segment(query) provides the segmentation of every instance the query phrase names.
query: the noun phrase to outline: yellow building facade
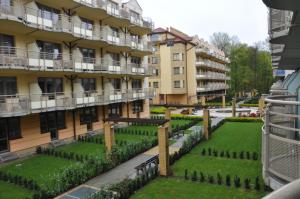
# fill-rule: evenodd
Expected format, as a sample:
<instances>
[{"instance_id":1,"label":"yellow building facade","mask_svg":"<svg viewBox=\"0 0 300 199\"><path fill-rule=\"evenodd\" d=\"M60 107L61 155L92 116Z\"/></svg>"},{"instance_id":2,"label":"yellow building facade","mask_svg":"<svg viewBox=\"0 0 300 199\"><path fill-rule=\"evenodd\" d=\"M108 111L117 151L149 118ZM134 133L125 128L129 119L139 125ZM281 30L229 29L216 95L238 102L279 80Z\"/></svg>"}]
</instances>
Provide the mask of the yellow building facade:
<instances>
[{"instance_id":1,"label":"yellow building facade","mask_svg":"<svg viewBox=\"0 0 300 199\"><path fill-rule=\"evenodd\" d=\"M104 0L100 1L84 0L41 0L33 1L11 0L2 0L0 4L0 153L13 152L20 152L26 150L32 150L37 146L57 141L74 139L79 135L102 130L105 119L111 117L149 117L149 98L154 97L154 90L148 87L148 77L152 75L153 70L148 67L148 57L152 52L147 35L153 30L153 23L148 19L142 18L142 10L137 1L133 0L123 3L118 0Z\"/></svg>"}]
</instances>

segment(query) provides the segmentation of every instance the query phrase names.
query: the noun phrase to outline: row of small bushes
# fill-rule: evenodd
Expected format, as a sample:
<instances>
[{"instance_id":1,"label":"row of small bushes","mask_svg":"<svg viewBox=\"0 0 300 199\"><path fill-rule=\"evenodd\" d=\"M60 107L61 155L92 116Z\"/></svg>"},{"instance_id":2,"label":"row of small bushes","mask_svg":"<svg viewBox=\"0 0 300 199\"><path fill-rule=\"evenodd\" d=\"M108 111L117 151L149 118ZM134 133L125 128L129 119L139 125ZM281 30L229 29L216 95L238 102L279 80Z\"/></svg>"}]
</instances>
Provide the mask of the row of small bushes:
<instances>
[{"instance_id":1,"label":"row of small bushes","mask_svg":"<svg viewBox=\"0 0 300 199\"><path fill-rule=\"evenodd\" d=\"M2 181L14 184L22 187L33 191L37 191L41 190L41 189L37 183L33 180L32 179L28 179L25 177L13 174L0 171L0 181Z\"/></svg>"},{"instance_id":2,"label":"row of small bushes","mask_svg":"<svg viewBox=\"0 0 300 199\"><path fill-rule=\"evenodd\" d=\"M212 106L219 107L223 106L223 103L221 102L206 102L205 105L208 106ZM227 106L231 106L231 102L228 102L224 104Z\"/></svg>"},{"instance_id":3,"label":"row of small bushes","mask_svg":"<svg viewBox=\"0 0 300 199\"><path fill-rule=\"evenodd\" d=\"M230 175L226 175L225 178L219 173L218 172L216 176L210 175L206 175L200 171L199 176L197 171L193 171L189 176L189 174L187 169L185 169L184 175L184 179L186 180L190 180L194 182L199 182L204 183L206 182L210 184L227 185L225 186L231 187L232 185L237 188L238 188L242 187L242 185L241 178L236 175L232 179ZM245 178L243 182L243 186L244 188L248 190L253 188L258 191L260 191L262 187L259 177L256 177L254 181L254 185L251 184L251 179L249 178ZM263 186L265 191L267 191L270 189L266 186Z\"/></svg>"},{"instance_id":4,"label":"row of small bushes","mask_svg":"<svg viewBox=\"0 0 300 199\"><path fill-rule=\"evenodd\" d=\"M141 130L133 129L123 128L119 128L114 130L116 131L114 132L119 133L129 134L136 135L151 136L157 136L157 131L153 130L154 131L146 130Z\"/></svg>"},{"instance_id":5,"label":"row of small bushes","mask_svg":"<svg viewBox=\"0 0 300 199\"><path fill-rule=\"evenodd\" d=\"M153 114L164 114L167 108L162 106L158 107L150 107L150 113Z\"/></svg>"},{"instance_id":6,"label":"row of small bushes","mask_svg":"<svg viewBox=\"0 0 300 199\"><path fill-rule=\"evenodd\" d=\"M202 121L203 117L197 116L188 116L180 114L172 114L171 116L171 120L197 120ZM165 119L165 116L161 116L153 115L152 114L151 119L158 119L162 120Z\"/></svg>"},{"instance_id":7,"label":"row of small bushes","mask_svg":"<svg viewBox=\"0 0 300 199\"><path fill-rule=\"evenodd\" d=\"M262 122L262 119L261 118L247 117L229 117L224 119L226 120L224 121L231 122Z\"/></svg>"},{"instance_id":8,"label":"row of small bushes","mask_svg":"<svg viewBox=\"0 0 300 199\"><path fill-rule=\"evenodd\" d=\"M93 143L100 144L104 144L104 140L103 137L98 137L100 136L94 137L93 137L85 135L79 135L78 137L78 141L81 142Z\"/></svg>"},{"instance_id":9,"label":"row of small bushes","mask_svg":"<svg viewBox=\"0 0 300 199\"><path fill-rule=\"evenodd\" d=\"M119 199L128 199L134 192L143 187L156 177L158 176L158 168L156 165L155 167L151 167L149 168L142 174L133 179L126 179L119 183L115 184L112 185L105 189L103 189L97 193L93 194L86 199L106 199L110 198Z\"/></svg>"},{"instance_id":10,"label":"row of small bushes","mask_svg":"<svg viewBox=\"0 0 300 199\"><path fill-rule=\"evenodd\" d=\"M219 152L219 151L214 149L208 148L209 149L203 148L201 152L201 155L204 156L208 155L209 156L222 157L227 158L231 158L235 159L239 158L239 159L256 160L254 161L258 160L258 153L256 152L252 152L252 153L248 151L244 152L245 151L237 152L229 152L228 150L226 151L223 150Z\"/></svg>"},{"instance_id":11,"label":"row of small bushes","mask_svg":"<svg viewBox=\"0 0 300 199\"><path fill-rule=\"evenodd\" d=\"M256 104L241 104L238 106L243 107L258 107L260 105Z\"/></svg>"}]
</instances>

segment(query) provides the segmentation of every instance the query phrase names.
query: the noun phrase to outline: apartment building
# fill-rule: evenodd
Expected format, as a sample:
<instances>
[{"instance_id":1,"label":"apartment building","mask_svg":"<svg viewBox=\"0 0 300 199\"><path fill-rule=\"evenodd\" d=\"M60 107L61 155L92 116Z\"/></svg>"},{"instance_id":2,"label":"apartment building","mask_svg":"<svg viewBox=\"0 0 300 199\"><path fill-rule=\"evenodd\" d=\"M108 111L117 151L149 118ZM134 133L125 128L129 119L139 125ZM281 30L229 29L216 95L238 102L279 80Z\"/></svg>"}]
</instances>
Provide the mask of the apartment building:
<instances>
[{"instance_id":1,"label":"apartment building","mask_svg":"<svg viewBox=\"0 0 300 199\"><path fill-rule=\"evenodd\" d=\"M262 152L263 174L265 183L275 190L286 184L294 181L300 178L300 134L299 117L300 103L299 99L300 93L300 73L299 69L300 63L300 39L299 35L300 27L296 25L300 18L299 12L300 10L299 1L285 1L266 0L262 1L269 7L269 31L273 68L283 70L296 70L291 74L287 75L284 79L277 82L271 87L270 94L265 100L267 104L265 112L264 126L262 130ZM288 197L293 195L295 199L299 197L299 180L297 185L292 185L295 187L286 187L284 196Z\"/></svg>"},{"instance_id":2,"label":"apartment building","mask_svg":"<svg viewBox=\"0 0 300 199\"><path fill-rule=\"evenodd\" d=\"M156 28L150 35L150 39L155 50L154 54L149 57L149 63L153 70L153 76L149 78L149 87L156 89L156 96L151 103L158 104L172 103L189 104L193 104L197 102L196 93L196 83L195 78L189 78L195 76L196 72L195 63L195 44L191 42L193 38L173 28L164 29L162 28Z\"/></svg>"},{"instance_id":3,"label":"apartment building","mask_svg":"<svg viewBox=\"0 0 300 199\"><path fill-rule=\"evenodd\" d=\"M123 3L119 0L50 0L25 1L21 0L0 0L0 7L0 147L0 153L11 152L19 152L33 149L37 146L51 143L56 141L73 139L80 135L95 131L102 130L105 119L111 117L149 117L149 98L153 97L154 93L152 89L147 88L148 84L147 79L153 72L148 66L148 57L151 53L151 47L148 43L147 35L152 31L153 27L151 20L142 17L142 10L137 1L133 0Z\"/></svg>"},{"instance_id":4,"label":"apartment building","mask_svg":"<svg viewBox=\"0 0 300 199\"><path fill-rule=\"evenodd\" d=\"M229 70L226 65L230 62L225 56L223 52L203 41L199 39L198 36L192 37L172 27L167 29L159 28L155 29L150 35L150 39L155 50L154 54L149 57L149 63L152 67L154 71L153 76L149 78L149 87L156 89L156 96L151 103L156 104L175 103L184 104L194 104L204 100L226 95L226 91L229 87L227 81L230 79L227 74Z\"/></svg>"},{"instance_id":5,"label":"apartment building","mask_svg":"<svg viewBox=\"0 0 300 199\"><path fill-rule=\"evenodd\" d=\"M226 96L226 92L229 87L228 81L230 80L230 76L227 74L230 70L228 66L227 66L230 62L228 58L226 58L225 53L214 46L205 41L197 36L195 36L193 40L194 43L197 44L196 51L196 65L197 95L199 100L203 101L216 98L217 97Z\"/></svg>"}]
</instances>

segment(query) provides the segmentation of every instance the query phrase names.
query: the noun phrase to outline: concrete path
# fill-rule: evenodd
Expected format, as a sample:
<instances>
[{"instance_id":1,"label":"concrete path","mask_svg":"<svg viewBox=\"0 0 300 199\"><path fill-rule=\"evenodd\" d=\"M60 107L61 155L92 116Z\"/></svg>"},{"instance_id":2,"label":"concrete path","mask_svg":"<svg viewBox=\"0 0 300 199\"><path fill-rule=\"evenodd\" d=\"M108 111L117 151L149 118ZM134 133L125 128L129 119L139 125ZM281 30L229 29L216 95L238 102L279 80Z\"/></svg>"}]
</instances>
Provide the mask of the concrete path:
<instances>
[{"instance_id":1,"label":"concrete path","mask_svg":"<svg viewBox=\"0 0 300 199\"><path fill-rule=\"evenodd\" d=\"M118 183L127 178L134 178L136 175L135 167L143 163L152 158L156 155L158 155L158 148L157 146L135 157L105 173L90 180L84 184L71 190L68 192L56 198L59 199L70 199L75 198L80 199L85 198L81 196L92 192L92 190L96 191L100 189L106 185ZM175 143L170 146L169 149L170 155L177 151L182 147L183 142L187 139L188 135L184 135L178 139ZM225 118L212 118L212 127L218 123ZM190 131L198 127L194 126L189 129ZM80 195L76 195L76 193L80 193ZM86 189L86 194L83 193Z\"/></svg>"}]
</instances>

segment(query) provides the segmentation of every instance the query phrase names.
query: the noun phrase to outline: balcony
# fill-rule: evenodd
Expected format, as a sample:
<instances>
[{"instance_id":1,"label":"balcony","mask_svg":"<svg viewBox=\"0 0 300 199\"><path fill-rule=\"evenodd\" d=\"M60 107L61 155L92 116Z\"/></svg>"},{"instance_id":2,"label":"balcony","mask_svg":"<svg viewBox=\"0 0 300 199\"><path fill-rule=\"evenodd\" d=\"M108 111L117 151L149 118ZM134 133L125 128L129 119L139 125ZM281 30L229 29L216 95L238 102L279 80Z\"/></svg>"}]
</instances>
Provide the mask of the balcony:
<instances>
[{"instance_id":1,"label":"balcony","mask_svg":"<svg viewBox=\"0 0 300 199\"><path fill-rule=\"evenodd\" d=\"M230 63L230 60L224 56L217 53L208 49L204 48L197 47L196 49L196 53L199 54L204 54L213 58L215 58L221 61L226 63Z\"/></svg>"},{"instance_id":2,"label":"balcony","mask_svg":"<svg viewBox=\"0 0 300 199\"><path fill-rule=\"evenodd\" d=\"M225 84L219 83L210 83L210 84L199 86L197 86L197 92L206 92L210 91L225 90L229 89L229 86Z\"/></svg>"},{"instance_id":3,"label":"balcony","mask_svg":"<svg viewBox=\"0 0 300 199\"><path fill-rule=\"evenodd\" d=\"M230 80L230 77L229 77L224 74L216 73L207 72L205 73L197 73L196 75L196 79L201 80Z\"/></svg>"},{"instance_id":4,"label":"balcony","mask_svg":"<svg viewBox=\"0 0 300 199\"><path fill-rule=\"evenodd\" d=\"M199 67L203 67L212 68L217 70L229 72L230 70L226 65L218 63L213 61L207 60L202 60L204 61L198 60L200 61L196 61L196 66Z\"/></svg>"},{"instance_id":5,"label":"balcony","mask_svg":"<svg viewBox=\"0 0 300 199\"><path fill-rule=\"evenodd\" d=\"M9 19L18 21L23 24L29 27L43 30L48 31L61 33L61 32L70 34L69 37L72 36L78 39L79 38L93 41L106 42L107 44L119 46L124 47L128 47L128 51L131 46L130 43L130 37L126 37L124 33L121 32L115 35L109 26L90 25L88 27L77 17L71 17L67 15L63 14L56 14L29 7L25 7L23 11L16 12L17 8L6 6L0 4L0 16L5 16L5 19ZM140 48L132 48L135 50L139 50L143 52L150 49L144 45ZM84 2L89 2L88 0Z\"/></svg>"},{"instance_id":6,"label":"balcony","mask_svg":"<svg viewBox=\"0 0 300 199\"><path fill-rule=\"evenodd\" d=\"M262 155L264 179L268 185L275 189L287 183L300 178L300 150L299 131L300 133L299 124L299 109L300 103L295 95L277 95L273 96L266 97L267 106L265 114L265 124L262 130L263 136Z\"/></svg>"},{"instance_id":7,"label":"balcony","mask_svg":"<svg viewBox=\"0 0 300 199\"><path fill-rule=\"evenodd\" d=\"M127 66L119 61L112 60L107 58L99 58L81 57L70 55L64 55L60 53L54 53L38 52L12 47L4 46L0 46L0 69L19 69L37 71L63 71L83 73L91 73L122 74L141 75L150 76L151 72L146 67L146 65L140 65L128 64Z\"/></svg>"},{"instance_id":8,"label":"balcony","mask_svg":"<svg viewBox=\"0 0 300 199\"><path fill-rule=\"evenodd\" d=\"M0 117L10 117L26 115L33 113L37 113L50 111L65 110L69 110L89 106L97 106L106 105L114 103L135 101L136 100L149 99L154 97L155 93L154 89L148 88L142 89L120 90L94 91L70 93L45 93L41 94L19 95L10 95L0 96Z\"/></svg>"},{"instance_id":9,"label":"balcony","mask_svg":"<svg viewBox=\"0 0 300 199\"><path fill-rule=\"evenodd\" d=\"M269 18L269 33L272 39L276 39L276 38L288 35L289 31L289 27L291 26L293 17L293 12L289 11L285 11L273 9L270 9Z\"/></svg>"}]
</instances>

